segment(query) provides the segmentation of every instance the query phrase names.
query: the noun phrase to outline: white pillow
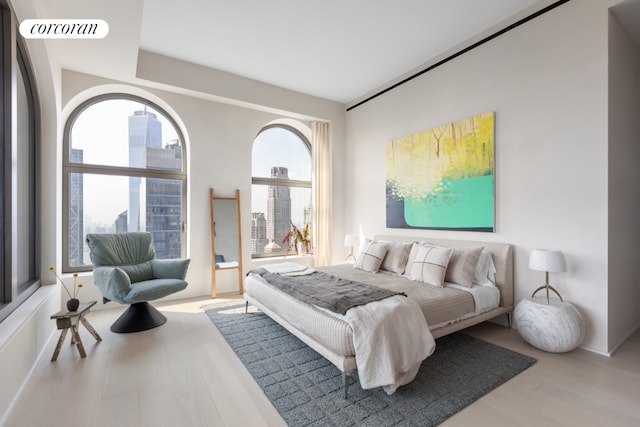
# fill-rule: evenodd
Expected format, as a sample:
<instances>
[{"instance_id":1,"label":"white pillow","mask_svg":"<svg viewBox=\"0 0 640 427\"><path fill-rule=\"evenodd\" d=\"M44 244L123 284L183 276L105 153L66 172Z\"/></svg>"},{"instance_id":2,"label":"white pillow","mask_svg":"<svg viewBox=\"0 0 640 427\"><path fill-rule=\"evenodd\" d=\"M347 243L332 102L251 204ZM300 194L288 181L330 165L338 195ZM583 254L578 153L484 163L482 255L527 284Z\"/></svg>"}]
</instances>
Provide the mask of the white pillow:
<instances>
[{"instance_id":1,"label":"white pillow","mask_svg":"<svg viewBox=\"0 0 640 427\"><path fill-rule=\"evenodd\" d=\"M431 246L421 246L419 245L416 252L411 269L411 279L429 284L434 286L443 287L445 277L449 261L454 249Z\"/></svg>"},{"instance_id":2,"label":"white pillow","mask_svg":"<svg viewBox=\"0 0 640 427\"><path fill-rule=\"evenodd\" d=\"M383 242L373 241L366 239L361 251L358 255L354 264L354 267L362 270L374 273L378 271L388 249L388 244Z\"/></svg>"},{"instance_id":3,"label":"white pillow","mask_svg":"<svg viewBox=\"0 0 640 427\"><path fill-rule=\"evenodd\" d=\"M474 275L473 284L476 284L490 287L495 286L495 276L496 270L491 253L487 248L483 248L480 254L475 270Z\"/></svg>"},{"instance_id":4,"label":"white pillow","mask_svg":"<svg viewBox=\"0 0 640 427\"><path fill-rule=\"evenodd\" d=\"M468 288L472 288L475 270L483 247L477 247L475 248L455 248L447 268L445 278L445 282L454 283Z\"/></svg>"},{"instance_id":5,"label":"white pillow","mask_svg":"<svg viewBox=\"0 0 640 427\"><path fill-rule=\"evenodd\" d=\"M388 271L397 274L403 274L407 265L408 258L412 247L412 243L400 242L388 242L388 250L380 266L380 270Z\"/></svg>"},{"instance_id":6,"label":"white pillow","mask_svg":"<svg viewBox=\"0 0 640 427\"><path fill-rule=\"evenodd\" d=\"M407 262L403 276L404 274L407 278L411 278L412 266L418 250L422 246L435 246L425 241L420 241L418 242L413 242L409 253Z\"/></svg>"}]
</instances>

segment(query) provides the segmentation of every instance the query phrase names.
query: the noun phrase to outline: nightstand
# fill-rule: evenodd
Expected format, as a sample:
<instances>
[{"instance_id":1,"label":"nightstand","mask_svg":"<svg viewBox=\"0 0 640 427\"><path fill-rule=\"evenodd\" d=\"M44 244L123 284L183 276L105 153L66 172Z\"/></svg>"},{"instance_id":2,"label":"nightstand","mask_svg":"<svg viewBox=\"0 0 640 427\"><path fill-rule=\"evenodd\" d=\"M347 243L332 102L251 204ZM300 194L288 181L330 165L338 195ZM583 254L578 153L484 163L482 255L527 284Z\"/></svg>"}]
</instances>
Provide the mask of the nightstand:
<instances>
[{"instance_id":1,"label":"nightstand","mask_svg":"<svg viewBox=\"0 0 640 427\"><path fill-rule=\"evenodd\" d=\"M546 297L529 297L519 302L514 311L514 322L519 333L524 340L533 346L545 351L559 353L571 351L581 344L585 335L585 324L581 314L571 303L552 298L547 302Z\"/></svg>"}]
</instances>

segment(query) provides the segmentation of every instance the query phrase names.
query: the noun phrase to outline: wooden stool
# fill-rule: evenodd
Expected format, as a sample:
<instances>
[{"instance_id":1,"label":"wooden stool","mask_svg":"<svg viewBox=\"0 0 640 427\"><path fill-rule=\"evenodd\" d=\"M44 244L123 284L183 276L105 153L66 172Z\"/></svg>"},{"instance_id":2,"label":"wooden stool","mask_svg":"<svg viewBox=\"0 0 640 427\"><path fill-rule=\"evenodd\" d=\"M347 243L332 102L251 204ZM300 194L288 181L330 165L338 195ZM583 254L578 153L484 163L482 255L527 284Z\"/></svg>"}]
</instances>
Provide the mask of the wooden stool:
<instances>
[{"instance_id":1,"label":"wooden stool","mask_svg":"<svg viewBox=\"0 0 640 427\"><path fill-rule=\"evenodd\" d=\"M87 356L78 331L78 322L82 323L91 334L98 342L102 340L96 331L85 317L91 307L96 304L96 301L89 302L81 303L76 311L62 310L51 316L51 319L56 319L57 329L62 331L53 355L51 361L56 361L68 330L71 329L71 343L76 345L79 353L82 358Z\"/></svg>"}]
</instances>

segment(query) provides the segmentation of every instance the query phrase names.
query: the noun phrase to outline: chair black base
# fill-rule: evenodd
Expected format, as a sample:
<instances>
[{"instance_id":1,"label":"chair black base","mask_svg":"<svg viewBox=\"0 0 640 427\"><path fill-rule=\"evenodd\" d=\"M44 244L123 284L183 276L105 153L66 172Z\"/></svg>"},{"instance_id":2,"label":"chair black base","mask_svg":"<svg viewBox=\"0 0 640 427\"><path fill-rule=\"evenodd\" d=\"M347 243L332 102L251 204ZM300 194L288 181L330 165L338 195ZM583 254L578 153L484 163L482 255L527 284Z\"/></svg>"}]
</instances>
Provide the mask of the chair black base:
<instances>
[{"instance_id":1,"label":"chair black base","mask_svg":"<svg viewBox=\"0 0 640 427\"><path fill-rule=\"evenodd\" d=\"M167 320L166 316L165 316L150 304L147 302L133 303L129 307L111 326L111 331L115 333L130 333L144 331L163 325Z\"/></svg>"}]
</instances>

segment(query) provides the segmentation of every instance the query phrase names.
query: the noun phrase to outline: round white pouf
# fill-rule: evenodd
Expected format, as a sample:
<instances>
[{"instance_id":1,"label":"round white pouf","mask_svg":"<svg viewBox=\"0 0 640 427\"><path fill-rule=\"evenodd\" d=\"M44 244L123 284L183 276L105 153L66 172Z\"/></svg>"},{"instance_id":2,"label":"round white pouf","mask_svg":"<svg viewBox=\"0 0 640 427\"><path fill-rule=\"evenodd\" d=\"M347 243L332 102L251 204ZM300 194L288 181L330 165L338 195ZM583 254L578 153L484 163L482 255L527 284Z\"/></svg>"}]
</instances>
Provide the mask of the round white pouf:
<instances>
[{"instance_id":1,"label":"round white pouf","mask_svg":"<svg viewBox=\"0 0 640 427\"><path fill-rule=\"evenodd\" d=\"M580 313L572 304L555 299L551 299L548 305L546 297L526 298L519 302L514 311L514 319L517 330L523 339L534 347L550 352L559 353L571 351L581 344L585 335L585 326L584 321Z\"/></svg>"}]
</instances>

